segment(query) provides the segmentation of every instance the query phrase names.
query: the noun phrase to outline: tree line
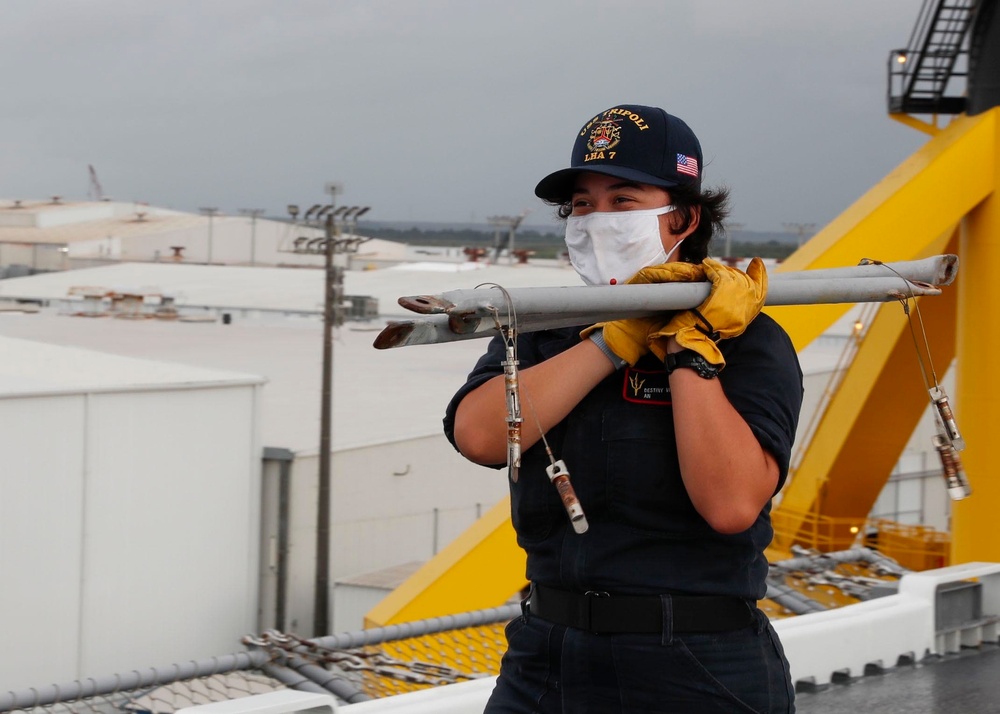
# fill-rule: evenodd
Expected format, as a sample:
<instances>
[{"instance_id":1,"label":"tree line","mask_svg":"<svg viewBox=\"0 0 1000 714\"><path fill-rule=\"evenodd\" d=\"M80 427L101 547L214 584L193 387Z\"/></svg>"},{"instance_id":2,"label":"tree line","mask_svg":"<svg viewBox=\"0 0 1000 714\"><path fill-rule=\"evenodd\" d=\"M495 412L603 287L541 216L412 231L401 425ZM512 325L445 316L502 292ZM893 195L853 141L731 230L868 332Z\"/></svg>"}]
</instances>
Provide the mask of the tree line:
<instances>
[{"instance_id":1,"label":"tree line","mask_svg":"<svg viewBox=\"0 0 1000 714\"><path fill-rule=\"evenodd\" d=\"M414 227L404 229L362 224L359 228L359 233L375 238L415 245L453 247L494 248L495 244L495 233L467 228L422 229ZM520 229L515 236L515 249L534 251L534 258L557 258L566 251L562 232L545 232L534 229ZM764 258L785 259L797 248L795 244L773 240L759 241L737 239L741 232L734 232L730 240L731 251L734 256L745 257L758 256ZM712 242L710 253L720 256L724 251L723 240L717 239ZM507 232L503 231L500 237L502 247L506 247Z\"/></svg>"}]
</instances>

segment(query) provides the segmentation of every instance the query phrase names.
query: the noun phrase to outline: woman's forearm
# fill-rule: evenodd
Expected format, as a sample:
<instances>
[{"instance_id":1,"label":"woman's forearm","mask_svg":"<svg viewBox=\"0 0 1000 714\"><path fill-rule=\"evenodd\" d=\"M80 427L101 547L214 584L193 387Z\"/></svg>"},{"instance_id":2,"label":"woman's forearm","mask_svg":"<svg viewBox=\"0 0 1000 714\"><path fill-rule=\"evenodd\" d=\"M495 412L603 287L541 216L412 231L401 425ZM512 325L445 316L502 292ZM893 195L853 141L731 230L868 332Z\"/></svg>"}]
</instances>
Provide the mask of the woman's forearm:
<instances>
[{"instance_id":1,"label":"woman's forearm","mask_svg":"<svg viewBox=\"0 0 1000 714\"><path fill-rule=\"evenodd\" d=\"M724 533L740 532L750 527L773 494L778 480L778 466L773 456L762 447L747 423L725 396L718 379L705 379L688 369L677 369L669 377L673 405L674 427L682 479L694 506L713 528Z\"/></svg>"},{"instance_id":2,"label":"woman's forearm","mask_svg":"<svg viewBox=\"0 0 1000 714\"><path fill-rule=\"evenodd\" d=\"M518 372L522 417L521 448L526 449L538 442L542 434L560 422L596 385L613 371L613 365L591 340L584 341L547 360ZM456 411L454 434L456 444L463 455L479 464L497 464L505 461L507 453L507 413L504 376L500 374L463 397Z\"/></svg>"}]
</instances>

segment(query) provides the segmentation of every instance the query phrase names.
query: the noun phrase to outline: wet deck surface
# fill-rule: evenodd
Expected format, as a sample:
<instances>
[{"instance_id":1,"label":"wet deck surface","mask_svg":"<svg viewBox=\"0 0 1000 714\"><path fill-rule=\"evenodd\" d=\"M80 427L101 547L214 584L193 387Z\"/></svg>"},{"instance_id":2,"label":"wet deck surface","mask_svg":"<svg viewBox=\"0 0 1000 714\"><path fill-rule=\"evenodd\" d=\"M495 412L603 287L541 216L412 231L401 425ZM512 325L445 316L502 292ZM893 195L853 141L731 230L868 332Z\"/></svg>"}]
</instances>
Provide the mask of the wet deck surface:
<instances>
[{"instance_id":1,"label":"wet deck surface","mask_svg":"<svg viewBox=\"0 0 1000 714\"><path fill-rule=\"evenodd\" d=\"M873 712L880 714L921 714L932 713L979 714L1000 712L1000 646L984 644L981 648L968 650L923 664L898 667L887 671L883 674L863 677L844 684L832 684L818 692L798 692L796 699L798 714L841 714L847 712L862 714Z\"/></svg>"}]
</instances>

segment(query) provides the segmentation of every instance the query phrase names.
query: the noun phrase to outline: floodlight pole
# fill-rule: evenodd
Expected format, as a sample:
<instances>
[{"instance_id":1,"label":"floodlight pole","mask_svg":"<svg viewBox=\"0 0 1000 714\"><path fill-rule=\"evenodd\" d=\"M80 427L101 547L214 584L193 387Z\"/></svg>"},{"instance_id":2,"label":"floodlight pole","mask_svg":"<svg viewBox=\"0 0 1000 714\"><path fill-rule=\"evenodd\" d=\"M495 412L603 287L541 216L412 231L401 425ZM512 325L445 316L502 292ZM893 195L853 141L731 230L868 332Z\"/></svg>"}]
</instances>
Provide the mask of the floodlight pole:
<instances>
[{"instance_id":1,"label":"floodlight pole","mask_svg":"<svg viewBox=\"0 0 1000 714\"><path fill-rule=\"evenodd\" d=\"M314 616L314 636L330 635L329 616L330 564L331 472L332 452L333 354L333 328L337 321L337 267L334 262L338 232L334 217L346 207L334 209L337 194L343 190L339 183L329 182L324 189L330 196L330 203L325 206L312 206L305 215L314 214L316 220L324 218L325 233L324 250L324 289L323 344L321 395L321 424L318 487Z\"/></svg>"},{"instance_id":2,"label":"floodlight pole","mask_svg":"<svg viewBox=\"0 0 1000 714\"><path fill-rule=\"evenodd\" d=\"M322 250L324 255L323 345L316 532L316 558L313 629L313 636L330 635L330 548L333 393L333 367L334 359L333 328L342 322L340 308L343 298L344 267L337 264L334 257L338 254L356 252L360 243L368 240L354 235L342 239L341 224L349 228L357 226L357 218L368 211L370 207L344 206L334 209L333 200L342 189L340 183L328 183L326 189L331 196L331 203L326 205L316 204L303 213L303 223L314 227L324 225L324 237L321 248L315 241L298 238L291 252L317 254ZM287 207L294 223L298 223L299 207L293 204Z\"/></svg>"},{"instance_id":3,"label":"floodlight pole","mask_svg":"<svg viewBox=\"0 0 1000 714\"><path fill-rule=\"evenodd\" d=\"M251 221L250 265L255 266L256 226L256 221L258 217L264 213L264 209L255 208L255 209L245 209L238 209L241 214L249 216Z\"/></svg>"},{"instance_id":4,"label":"floodlight pole","mask_svg":"<svg viewBox=\"0 0 1000 714\"><path fill-rule=\"evenodd\" d=\"M213 256L213 218L220 210L216 207L204 207L199 209L199 211L208 217L208 229L207 264L211 264Z\"/></svg>"},{"instance_id":5,"label":"floodlight pole","mask_svg":"<svg viewBox=\"0 0 1000 714\"><path fill-rule=\"evenodd\" d=\"M732 258L731 241L731 234L740 231L744 228L744 224L740 223L727 223L725 229L725 258Z\"/></svg>"},{"instance_id":6,"label":"floodlight pole","mask_svg":"<svg viewBox=\"0 0 1000 714\"><path fill-rule=\"evenodd\" d=\"M329 594L331 467L331 450L333 383L333 327L336 320L336 268L334 264L335 236L336 229L332 211L326 214L324 251L325 261L322 376L321 391L321 422L318 487L315 592L313 635L318 636L329 635Z\"/></svg>"}]
</instances>

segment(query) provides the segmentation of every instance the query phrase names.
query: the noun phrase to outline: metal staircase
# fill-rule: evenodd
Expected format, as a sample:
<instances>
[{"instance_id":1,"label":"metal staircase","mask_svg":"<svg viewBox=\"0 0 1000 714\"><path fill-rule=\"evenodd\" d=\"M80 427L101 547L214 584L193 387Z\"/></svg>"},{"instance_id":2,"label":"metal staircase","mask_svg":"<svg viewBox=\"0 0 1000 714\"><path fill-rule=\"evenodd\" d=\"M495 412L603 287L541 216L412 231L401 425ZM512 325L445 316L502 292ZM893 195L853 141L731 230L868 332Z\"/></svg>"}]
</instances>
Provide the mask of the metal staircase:
<instances>
[{"instance_id":1,"label":"metal staircase","mask_svg":"<svg viewBox=\"0 0 1000 714\"><path fill-rule=\"evenodd\" d=\"M889 76L888 109L890 114L960 114L966 110L965 84L956 91L951 79L968 76L968 35L982 0L925 0L906 49L892 50L889 59Z\"/></svg>"}]
</instances>

